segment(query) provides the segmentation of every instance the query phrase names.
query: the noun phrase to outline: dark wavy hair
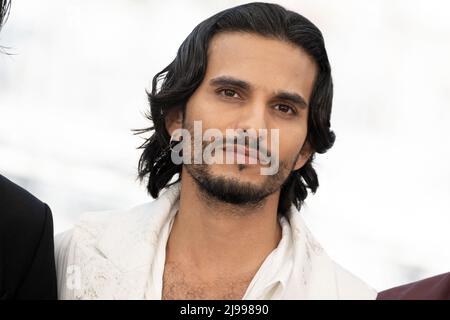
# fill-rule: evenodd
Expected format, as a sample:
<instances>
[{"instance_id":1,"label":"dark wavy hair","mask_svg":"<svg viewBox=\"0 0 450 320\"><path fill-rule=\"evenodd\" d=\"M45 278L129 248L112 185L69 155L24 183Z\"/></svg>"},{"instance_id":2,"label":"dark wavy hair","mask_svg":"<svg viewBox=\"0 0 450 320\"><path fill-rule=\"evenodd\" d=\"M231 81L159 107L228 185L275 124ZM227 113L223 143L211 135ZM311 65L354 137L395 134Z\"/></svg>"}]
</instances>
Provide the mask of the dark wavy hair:
<instances>
[{"instance_id":1,"label":"dark wavy hair","mask_svg":"<svg viewBox=\"0 0 450 320\"><path fill-rule=\"evenodd\" d=\"M207 66L207 54L210 41L213 36L222 32L247 32L288 42L300 47L313 58L318 67L318 72L314 85L309 108L307 141L311 146L312 154L303 167L292 172L281 188L278 210L279 214L285 215L293 203L299 211L308 193L307 188L314 194L319 186L318 177L312 165L316 153L324 153L334 144L335 135L330 129L333 89L331 70L321 32L314 24L300 14L287 10L278 4L255 2L234 7L218 13L198 24L181 45L174 60L153 78L151 92L147 92L151 111L145 116L154 123L152 127L136 130L136 134L152 133L139 148L143 149L138 166L138 176L141 181L148 176L147 190L153 198L157 198L161 190L180 180L182 165L176 165L171 161L170 136L165 126L165 117L172 109L181 109L184 114L187 101L199 86L203 80ZM179 174L177 180L172 182L175 174Z\"/></svg>"},{"instance_id":2,"label":"dark wavy hair","mask_svg":"<svg viewBox=\"0 0 450 320\"><path fill-rule=\"evenodd\" d=\"M0 0L0 32L4 24L8 18L11 5L11 4L10 0ZM8 52L6 50L9 48L3 47L0 43L0 53L8 54Z\"/></svg>"},{"instance_id":3,"label":"dark wavy hair","mask_svg":"<svg viewBox=\"0 0 450 320\"><path fill-rule=\"evenodd\" d=\"M11 3L10 4L10 0L0 0L0 31L3 25L6 21L8 17L9 12Z\"/></svg>"}]
</instances>

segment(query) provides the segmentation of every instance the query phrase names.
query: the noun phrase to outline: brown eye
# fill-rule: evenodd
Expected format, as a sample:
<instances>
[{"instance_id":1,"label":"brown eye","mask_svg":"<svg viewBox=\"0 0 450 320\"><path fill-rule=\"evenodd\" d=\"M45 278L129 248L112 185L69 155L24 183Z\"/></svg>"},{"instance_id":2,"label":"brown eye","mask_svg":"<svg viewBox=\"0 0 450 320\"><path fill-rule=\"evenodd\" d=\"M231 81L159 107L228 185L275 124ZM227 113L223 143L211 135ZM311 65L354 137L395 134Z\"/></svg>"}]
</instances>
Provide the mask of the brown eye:
<instances>
[{"instance_id":1,"label":"brown eye","mask_svg":"<svg viewBox=\"0 0 450 320\"><path fill-rule=\"evenodd\" d=\"M220 94L226 97L232 98L237 97L238 97L238 96L237 92L231 89L223 89L219 91Z\"/></svg>"},{"instance_id":2,"label":"brown eye","mask_svg":"<svg viewBox=\"0 0 450 320\"><path fill-rule=\"evenodd\" d=\"M292 107L286 105L278 104L280 105L276 105L275 108L279 110L281 112L287 114L293 114L295 113Z\"/></svg>"}]
</instances>

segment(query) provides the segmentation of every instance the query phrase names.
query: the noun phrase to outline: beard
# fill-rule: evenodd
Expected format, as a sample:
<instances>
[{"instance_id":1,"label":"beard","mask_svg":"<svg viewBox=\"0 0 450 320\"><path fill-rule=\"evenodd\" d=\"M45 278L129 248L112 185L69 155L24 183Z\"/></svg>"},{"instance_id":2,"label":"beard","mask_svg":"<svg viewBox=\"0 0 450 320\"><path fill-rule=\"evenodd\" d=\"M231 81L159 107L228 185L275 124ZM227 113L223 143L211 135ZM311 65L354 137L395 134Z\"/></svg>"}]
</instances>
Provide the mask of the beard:
<instances>
[{"instance_id":1,"label":"beard","mask_svg":"<svg viewBox=\"0 0 450 320\"><path fill-rule=\"evenodd\" d=\"M262 183L257 184L250 182L243 182L236 178L232 177L227 177L211 173L210 166L206 164L186 164L184 165L188 173L193 179L199 188L204 200L215 203L219 202L233 205L237 205L249 208L254 208L261 207L264 203L266 198L270 195L280 190L285 181L287 180L291 171L286 163L281 161L279 169L277 173L273 175L268 175ZM238 165L241 171L246 165Z\"/></svg>"}]
</instances>

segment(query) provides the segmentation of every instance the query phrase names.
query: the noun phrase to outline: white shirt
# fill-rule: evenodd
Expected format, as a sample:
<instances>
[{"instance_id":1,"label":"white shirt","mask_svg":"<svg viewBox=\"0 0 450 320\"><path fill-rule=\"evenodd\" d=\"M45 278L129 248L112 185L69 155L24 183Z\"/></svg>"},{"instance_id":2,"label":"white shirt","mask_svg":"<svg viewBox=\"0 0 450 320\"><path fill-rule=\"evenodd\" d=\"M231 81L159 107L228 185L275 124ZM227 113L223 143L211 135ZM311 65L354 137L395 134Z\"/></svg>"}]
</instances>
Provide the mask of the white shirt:
<instances>
[{"instance_id":1,"label":"white shirt","mask_svg":"<svg viewBox=\"0 0 450 320\"><path fill-rule=\"evenodd\" d=\"M165 260L166 245L179 204L180 184L176 183L166 190L154 201L127 210L85 214L73 229L56 237L55 242L56 259L58 279L58 293L60 299L162 299L162 283ZM282 237L277 247L266 258L249 285L242 299L376 299L376 291L332 261L314 238L304 223L299 213L293 205L287 216L280 218Z\"/></svg>"}]
</instances>

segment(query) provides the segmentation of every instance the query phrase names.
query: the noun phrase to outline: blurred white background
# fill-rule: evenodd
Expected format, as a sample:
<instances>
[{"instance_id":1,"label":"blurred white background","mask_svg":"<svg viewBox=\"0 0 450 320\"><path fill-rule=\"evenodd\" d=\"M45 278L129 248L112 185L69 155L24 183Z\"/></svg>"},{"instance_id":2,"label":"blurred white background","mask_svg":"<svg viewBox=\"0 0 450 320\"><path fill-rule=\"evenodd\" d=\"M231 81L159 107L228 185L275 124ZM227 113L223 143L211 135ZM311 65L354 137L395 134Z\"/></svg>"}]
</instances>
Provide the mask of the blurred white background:
<instances>
[{"instance_id":1,"label":"blurred white background","mask_svg":"<svg viewBox=\"0 0 450 320\"><path fill-rule=\"evenodd\" d=\"M303 213L316 236L334 259L379 290L450 270L450 135L446 132L450 118L450 33L449 4L445 1L276 1L281 5L305 15L323 31L332 68L335 86L332 126L337 135L336 145L326 155L318 155L316 165L321 185L316 195L309 196ZM64 0L13 0L11 15L0 35L0 44L9 47L10 55L0 55L0 173L21 185L50 205L54 214L55 232L60 232L70 227L82 212L128 207L151 199L135 179L141 139L132 135L131 129L150 125L142 115L148 108L145 91L154 75L173 59L180 44L197 24L218 11L245 2L227 1Z\"/></svg>"}]
</instances>

